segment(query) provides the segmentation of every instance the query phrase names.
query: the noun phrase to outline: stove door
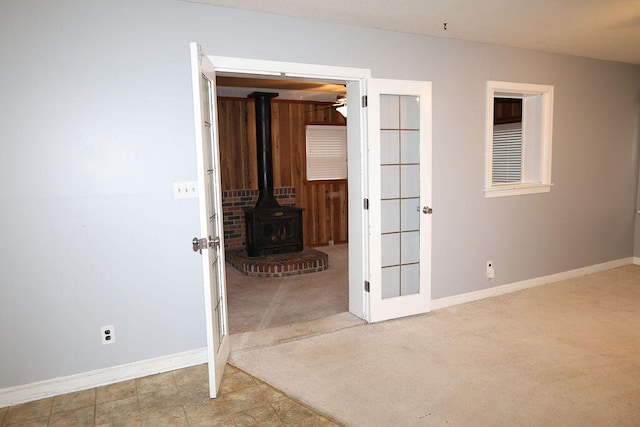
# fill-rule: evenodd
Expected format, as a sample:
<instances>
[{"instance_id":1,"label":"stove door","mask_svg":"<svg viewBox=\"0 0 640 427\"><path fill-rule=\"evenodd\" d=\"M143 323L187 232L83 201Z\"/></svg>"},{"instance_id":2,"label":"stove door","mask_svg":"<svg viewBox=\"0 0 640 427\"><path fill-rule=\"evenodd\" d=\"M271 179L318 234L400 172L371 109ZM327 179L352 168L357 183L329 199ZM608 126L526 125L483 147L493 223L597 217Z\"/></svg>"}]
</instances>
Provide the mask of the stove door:
<instances>
[{"instance_id":1,"label":"stove door","mask_svg":"<svg viewBox=\"0 0 640 427\"><path fill-rule=\"evenodd\" d=\"M369 321L373 322L428 312L431 308L431 228L433 212L431 205L431 82L425 82L369 79L368 84L368 106L367 111L369 156L368 160L369 224Z\"/></svg>"}]
</instances>

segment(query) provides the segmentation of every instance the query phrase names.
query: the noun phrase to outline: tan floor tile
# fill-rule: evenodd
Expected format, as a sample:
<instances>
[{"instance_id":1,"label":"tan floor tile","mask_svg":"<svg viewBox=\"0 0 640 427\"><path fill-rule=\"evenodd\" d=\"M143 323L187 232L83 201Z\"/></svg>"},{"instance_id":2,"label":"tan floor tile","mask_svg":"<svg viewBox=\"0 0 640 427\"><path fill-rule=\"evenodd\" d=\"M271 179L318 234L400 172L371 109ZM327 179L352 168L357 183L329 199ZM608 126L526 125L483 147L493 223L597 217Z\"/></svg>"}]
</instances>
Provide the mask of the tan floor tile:
<instances>
[{"instance_id":1,"label":"tan floor tile","mask_svg":"<svg viewBox=\"0 0 640 427\"><path fill-rule=\"evenodd\" d=\"M222 415L211 420L199 422L200 423L190 424L191 427L236 427L236 424L230 415Z\"/></svg>"},{"instance_id":2,"label":"tan floor tile","mask_svg":"<svg viewBox=\"0 0 640 427\"><path fill-rule=\"evenodd\" d=\"M264 403L268 403L265 396L261 392L260 388L256 384L256 386L246 388L240 391L222 395L221 398L228 406L231 413L240 412L260 405Z\"/></svg>"},{"instance_id":3,"label":"tan floor tile","mask_svg":"<svg viewBox=\"0 0 640 427\"><path fill-rule=\"evenodd\" d=\"M298 421L292 425L299 427L341 427L341 425L319 415L315 415L305 419L301 421Z\"/></svg>"},{"instance_id":4,"label":"tan floor tile","mask_svg":"<svg viewBox=\"0 0 640 427\"><path fill-rule=\"evenodd\" d=\"M182 403L189 403L193 402L206 401L210 399L209 388L208 383L192 383L177 387Z\"/></svg>"},{"instance_id":5,"label":"tan floor tile","mask_svg":"<svg viewBox=\"0 0 640 427\"><path fill-rule=\"evenodd\" d=\"M52 415L49 422L49 427L63 427L90 426L94 426L95 416L95 408L92 404L92 406L81 408L55 414Z\"/></svg>"},{"instance_id":6,"label":"tan floor tile","mask_svg":"<svg viewBox=\"0 0 640 427\"><path fill-rule=\"evenodd\" d=\"M173 371L173 374L175 382L178 386L194 383L200 383L204 382L208 383L208 364L202 364L200 365L194 366Z\"/></svg>"},{"instance_id":7,"label":"tan floor tile","mask_svg":"<svg viewBox=\"0 0 640 427\"><path fill-rule=\"evenodd\" d=\"M137 397L130 397L128 398L103 403L96 405L96 425L106 424L135 417L139 415L138 401Z\"/></svg>"},{"instance_id":8,"label":"tan floor tile","mask_svg":"<svg viewBox=\"0 0 640 427\"><path fill-rule=\"evenodd\" d=\"M316 415L315 413L303 406L288 398L272 402L271 404L282 420L285 425L294 425Z\"/></svg>"},{"instance_id":9,"label":"tan floor tile","mask_svg":"<svg viewBox=\"0 0 640 427\"><path fill-rule=\"evenodd\" d=\"M241 371L237 371L223 376L222 382L220 388L220 392L223 394L230 393L241 390L248 387L253 387L257 385L252 376L248 374Z\"/></svg>"},{"instance_id":10,"label":"tan floor tile","mask_svg":"<svg viewBox=\"0 0 640 427\"><path fill-rule=\"evenodd\" d=\"M259 388L265 397L269 402L275 402L275 401L287 398L287 396L265 383L260 383Z\"/></svg>"},{"instance_id":11,"label":"tan floor tile","mask_svg":"<svg viewBox=\"0 0 640 427\"><path fill-rule=\"evenodd\" d=\"M265 404L240 412L232 414L233 419L238 427L253 426L282 426L283 424L279 416L270 404L266 403Z\"/></svg>"},{"instance_id":12,"label":"tan floor tile","mask_svg":"<svg viewBox=\"0 0 640 427\"><path fill-rule=\"evenodd\" d=\"M103 424L96 424L96 427L141 427L142 425L141 417L138 415L130 418L118 420L109 423Z\"/></svg>"},{"instance_id":13,"label":"tan floor tile","mask_svg":"<svg viewBox=\"0 0 640 427\"><path fill-rule=\"evenodd\" d=\"M96 388L96 403L102 403L115 400L120 400L122 399L136 396L136 379L116 383Z\"/></svg>"},{"instance_id":14,"label":"tan floor tile","mask_svg":"<svg viewBox=\"0 0 640 427\"><path fill-rule=\"evenodd\" d=\"M225 367L223 374L223 376L226 375L239 371L239 369L229 364L226 364Z\"/></svg>"},{"instance_id":15,"label":"tan floor tile","mask_svg":"<svg viewBox=\"0 0 640 427\"><path fill-rule=\"evenodd\" d=\"M96 389L90 389L61 395L59 395L54 397L52 410L51 413L56 414L70 411L76 409L89 407L89 406L93 407L96 402Z\"/></svg>"},{"instance_id":16,"label":"tan floor tile","mask_svg":"<svg viewBox=\"0 0 640 427\"><path fill-rule=\"evenodd\" d=\"M4 424L4 426L11 427L46 427L48 426L49 418L47 417L29 421L21 422L14 424Z\"/></svg>"},{"instance_id":17,"label":"tan floor tile","mask_svg":"<svg viewBox=\"0 0 640 427\"><path fill-rule=\"evenodd\" d=\"M141 416L141 426L156 427L161 426L165 427L174 426L188 426L187 419L182 405L177 405L179 406L168 407L146 415Z\"/></svg>"},{"instance_id":18,"label":"tan floor tile","mask_svg":"<svg viewBox=\"0 0 640 427\"><path fill-rule=\"evenodd\" d=\"M140 410L140 414L144 419L145 414L156 412L163 409L163 408L181 405L180 395L176 387L171 387L167 388L163 388L152 392L138 395L138 406Z\"/></svg>"},{"instance_id":19,"label":"tan floor tile","mask_svg":"<svg viewBox=\"0 0 640 427\"><path fill-rule=\"evenodd\" d=\"M9 407L6 417L4 421L4 425L8 425L41 419L45 417L49 418L53 402L53 398L44 399L30 402Z\"/></svg>"},{"instance_id":20,"label":"tan floor tile","mask_svg":"<svg viewBox=\"0 0 640 427\"><path fill-rule=\"evenodd\" d=\"M83 391L56 396L51 398L0 409L0 425L5 426L39 427L74 426L120 427L163 426L269 426L294 425L328 427L337 425L291 400L274 388L244 372L228 365L226 370L221 393L219 399L210 399L207 377L207 364L118 383Z\"/></svg>"},{"instance_id":21,"label":"tan floor tile","mask_svg":"<svg viewBox=\"0 0 640 427\"><path fill-rule=\"evenodd\" d=\"M176 384L172 372L167 372L136 379L136 383L137 389L138 394L142 394L147 393L164 388L175 388Z\"/></svg>"},{"instance_id":22,"label":"tan floor tile","mask_svg":"<svg viewBox=\"0 0 640 427\"><path fill-rule=\"evenodd\" d=\"M183 404L187 417L188 421L192 424L214 419L223 415L229 414L228 404L220 398L216 399L210 399L203 401Z\"/></svg>"}]
</instances>

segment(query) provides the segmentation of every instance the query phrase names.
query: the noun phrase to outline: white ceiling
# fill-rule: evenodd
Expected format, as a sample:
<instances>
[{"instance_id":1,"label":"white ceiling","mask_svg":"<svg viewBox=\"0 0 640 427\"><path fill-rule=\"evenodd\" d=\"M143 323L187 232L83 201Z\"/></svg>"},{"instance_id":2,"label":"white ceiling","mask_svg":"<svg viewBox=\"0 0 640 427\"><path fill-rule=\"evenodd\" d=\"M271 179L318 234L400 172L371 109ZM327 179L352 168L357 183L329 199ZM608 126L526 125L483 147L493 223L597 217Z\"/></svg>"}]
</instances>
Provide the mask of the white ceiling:
<instances>
[{"instance_id":1,"label":"white ceiling","mask_svg":"<svg viewBox=\"0 0 640 427\"><path fill-rule=\"evenodd\" d=\"M189 0L214 5L376 28L523 48L630 63L640 64L640 0L399 0Z\"/></svg>"},{"instance_id":2,"label":"white ceiling","mask_svg":"<svg viewBox=\"0 0 640 427\"><path fill-rule=\"evenodd\" d=\"M244 75L218 75L217 80L217 96L223 97L246 98L250 93L258 91L265 92L273 92L278 93L278 99L305 101L315 101L336 103L338 97L346 94L346 88L342 85L323 82L312 82L281 78L276 79L257 76L251 77Z\"/></svg>"}]
</instances>

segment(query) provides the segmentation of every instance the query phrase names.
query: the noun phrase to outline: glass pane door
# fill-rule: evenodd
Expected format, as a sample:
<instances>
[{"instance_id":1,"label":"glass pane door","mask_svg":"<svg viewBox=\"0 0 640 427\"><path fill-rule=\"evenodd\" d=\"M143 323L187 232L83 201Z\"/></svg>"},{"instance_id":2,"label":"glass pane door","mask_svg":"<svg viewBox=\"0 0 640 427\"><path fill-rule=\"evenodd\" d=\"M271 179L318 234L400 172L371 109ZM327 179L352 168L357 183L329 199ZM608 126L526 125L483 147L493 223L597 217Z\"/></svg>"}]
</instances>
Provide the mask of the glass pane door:
<instances>
[{"instance_id":1,"label":"glass pane door","mask_svg":"<svg viewBox=\"0 0 640 427\"><path fill-rule=\"evenodd\" d=\"M199 190L199 209L201 237L208 243L202 251L206 327L207 331L207 348L209 375L209 390L212 398L217 396L230 349L227 331L225 267L221 211L221 195L219 165L219 151L217 133L217 119L215 97L215 69L206 56L200 54L197 44L191 43L191 58L193 90L198 182Z\"/></svg>"},{"instance_id":2,"label":"glass pane door","mask_svg":"<svg viewBox=\"0 0 640 427\"><path fill-rule=\"evenodd\" d=\"M423 206L429 206L431 197L431 157L430 84L426 82L417 82L373 80L369 87L369 117L368 140L369 144L370 246L370 319L376 321L428 311L430 307L430 215L423 213Z\"/></svg>"},{"instance_id":3,"label":"glass pane door","mask_svg":"<svg viewBox=\"0 0 640 427\"><path fill-rule=\"evenodd\" d=\"M420 239L419 214L420 196L420 164L419 160L420 142L419 100L416 96L396 95L380 95L381 120L380 141L381 209L382 252L381 256L382 276L382 298L389 298L418 293L420 289Z\"/></svg>"}]
</instances>

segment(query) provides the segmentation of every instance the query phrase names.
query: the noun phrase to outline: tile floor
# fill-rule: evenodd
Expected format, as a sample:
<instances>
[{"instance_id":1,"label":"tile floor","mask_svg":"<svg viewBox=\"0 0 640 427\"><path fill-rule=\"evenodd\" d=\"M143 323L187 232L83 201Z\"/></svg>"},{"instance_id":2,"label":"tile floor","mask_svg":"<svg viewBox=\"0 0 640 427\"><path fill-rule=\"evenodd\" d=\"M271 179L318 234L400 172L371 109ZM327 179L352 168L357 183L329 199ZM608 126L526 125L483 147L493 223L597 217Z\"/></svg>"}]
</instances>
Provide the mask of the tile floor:
<instances>
[{"instance_id":1,"label":"tile floor","mask_svg":"<svg viewBox=\"0 0 640 427\"><path fill-rule=\"evenodd\" d=\"M40 400L0 409L0 426L147 426L340 426L311 409L291 399L277 390L240 370L227 364L221 387L221 395L216 399L208 399L207 364L192 367Z\"/></svg>"}]
</instances>

